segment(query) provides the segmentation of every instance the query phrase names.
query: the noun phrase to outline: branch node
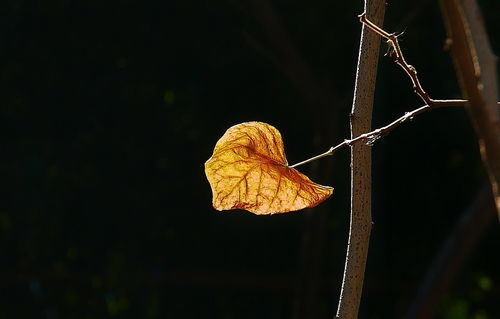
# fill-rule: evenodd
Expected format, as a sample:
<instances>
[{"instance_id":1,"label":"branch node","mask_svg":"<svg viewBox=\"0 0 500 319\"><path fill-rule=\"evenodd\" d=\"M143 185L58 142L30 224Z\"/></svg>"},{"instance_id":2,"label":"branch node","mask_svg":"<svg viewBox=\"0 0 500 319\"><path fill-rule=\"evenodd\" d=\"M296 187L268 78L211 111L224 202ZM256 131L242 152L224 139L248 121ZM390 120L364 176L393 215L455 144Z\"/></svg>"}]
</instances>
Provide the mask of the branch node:
<instances>
[{"instance_id":1,"label":"branch node","mask_svg":"<svg viewBox=\"0 0 500 319\"><path fill-rule=\"evenodd\" d=\"M405 112L404 118L403 121L412 120L413 120L414 114L413 116L412 112Z\"/></svg>"}]
</instances>

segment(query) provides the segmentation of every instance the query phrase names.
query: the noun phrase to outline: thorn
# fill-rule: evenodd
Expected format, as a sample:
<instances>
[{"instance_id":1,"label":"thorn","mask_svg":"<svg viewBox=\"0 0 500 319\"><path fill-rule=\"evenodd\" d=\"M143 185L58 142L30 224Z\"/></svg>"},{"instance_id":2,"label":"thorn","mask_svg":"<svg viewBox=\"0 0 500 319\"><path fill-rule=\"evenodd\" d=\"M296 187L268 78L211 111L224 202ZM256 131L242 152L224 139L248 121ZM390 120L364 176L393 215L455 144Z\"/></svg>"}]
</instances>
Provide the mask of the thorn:
<instances>
[{"instance_id":1,"label":"thorn","mask_svg":"<svg viewBox=\"0 0 500 319\"><path fill-rule=\"evenodd\" d=\"M405 30L404 30L400 32L399 33L399 34L394 33L395 37L398 38L403 35L406 31L406 27Z\"/></svg>"}]
</instances>

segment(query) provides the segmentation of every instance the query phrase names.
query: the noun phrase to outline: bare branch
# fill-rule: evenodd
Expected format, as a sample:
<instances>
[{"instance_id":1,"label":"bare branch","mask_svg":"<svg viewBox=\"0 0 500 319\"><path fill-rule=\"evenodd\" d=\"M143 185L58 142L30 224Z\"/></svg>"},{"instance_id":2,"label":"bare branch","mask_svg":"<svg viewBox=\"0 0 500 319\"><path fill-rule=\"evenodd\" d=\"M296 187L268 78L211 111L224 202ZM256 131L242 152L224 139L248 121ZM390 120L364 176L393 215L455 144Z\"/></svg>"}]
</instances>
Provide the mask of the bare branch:
<instances>
[{"instance_id":1,"label":"bare branch","mask_svg":"<svg viewBox=\"0 0 500 319\"><path fill-rule=\"evenodd\" d=\"M361 22L374 32L386 39L392 50L390 55L394 57L397 64L403 68L403 69L411 79L415 93L428 105L434 108L448 106L465 106L470 102L467 100L448 100L432 99L423 88L419 81L415 67L407 63L398 42L397 35L393 33L389 33L384 30L371 21L366 17L366 13L363 13L358 16ZM500 107L500 102L497 102L497 107Z\"/></svg>"},{"instance_id":2,"label":"bare branch","mask_svg":"<svg viewBox=\"0 0 500 319\"><path fill-rule=\"evenodd\" d=\"M336 318L349 319L357 319L362 292L372 222L371 217L371 147L364 145L355 145L351 150L351 208L350 229L344 273L340 298L337 311ZM374 34L369 32L363 24L360 44L354 94L351 116L351 139L371 129L372 110L375 87L380 41ZM385 0L365 0L365 11L375 22L382 24L385 10Z\"/></svg>"},{"instance_id":3,"label":"bare branch","mask_svg":"<svg viewBox=\"0 0 500 319\"><path fill-rule=\"evenodd\" d=\"M292 168L308 163L326 156L333 155L334 152L346 146L351 146L358 142L364 142L371 146L378 138L386 135L401 124L430 109L445 107L465 107L469 104L469 100L456 99L450 100L432 99L423 88L418 78L416 69L407 63L400 48L397 37L394 33L388 33L366 17L366 13L362 13L359 17L361 23L368 28L380 36L386 39L392 50L392 54L395 58L395 62L403 68L412 81L415 93L427 104L419 108L407 113L398 119L385 126L367 133L361 134L354 138L348 139L337 145L332 147L326 152L290 166ZM500 102L496 102L496 112L500 112Z\"/></svg>"},{"instance_id":4,"label":"bare branch","mask_svg":"<svg viewBox=\"0 0 500 319\"><path fill-rule=\"evenodd\" d=\"M434 103L432 107L426 104L410 112L406 112L404 115L385 126L379 128L367 133L361 134L354 138L345 140L341 143L335 146L333 146L326 152L290 166L288 167L293 168L305 164L324 157L332 155L338 150L346 146L351 146L359 142L363 142L368 145L371 146L380 138L387 135L400 125L431 109L445 107L464 107L468 101L466 100L433 100Z\"/></svg>"},{"instance_id":5,"label":"bare branch","mask_svg":"<svg viewBox=\"0 0 500 319\"><path fill-rule=\"evenodd\" d=\"M405 59L401 49L398 42L397 35L393 33L388 33L371 21L366 17L366 13L364 13L359 16L360 21L366 26L373 31L382 37L386 39L388 44L391 48L390 56L394 56L395 61L399 66L403 68L412 81L414 91L426 104L431 105L434 103L427 93L423 90L422 86L419 81L416 70L413 66L408 64Z\"/></svg>"},{"instance_id":6,"label":"bare branch","mask_svg":"<svg viewBox=\"0 0 500 319\"><path fill-rule=\"evenodd\" d=\"M468 109L478 138L482 160L488 173L497 211L500 219L500 110L497 106L498 96L498 89L496 75L497 58L492 52L480 12L479 8L474 0L441 0L442 10L451 44L451 52L455 63L455 67L463 93L470 101Z\"/></svg>"}]
</instances>

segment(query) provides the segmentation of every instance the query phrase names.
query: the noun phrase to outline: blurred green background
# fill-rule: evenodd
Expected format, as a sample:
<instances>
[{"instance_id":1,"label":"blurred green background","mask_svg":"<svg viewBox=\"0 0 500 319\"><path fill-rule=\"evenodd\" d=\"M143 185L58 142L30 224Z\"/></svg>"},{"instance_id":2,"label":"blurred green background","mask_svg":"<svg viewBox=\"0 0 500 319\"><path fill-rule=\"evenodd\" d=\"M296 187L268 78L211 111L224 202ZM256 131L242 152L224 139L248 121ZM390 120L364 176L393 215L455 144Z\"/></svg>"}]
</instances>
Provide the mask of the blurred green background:
<instances>
[{"instance_id":1,"label":"blurred green background","mask_svg":"<svg viewBox=\"0 0 500 319\"><path fill-rule=\"evenodd\" d=\"M1 2L0 37L0 118L1 172L0 229L0 318L274 318L332 318L335 313L341 283L349 221L349 151L344 149L337 155L300 168L317 182L335 187L333 197L315 209L274 216L254 216L244 211L218 212L211 208L211 192L202 167L225 130L236 123L254 120L267 122L281 130L290 164L320 153L348 137L349 115L355 72L360 26L356 16L362 12L362 1L314 0L280 0L52 1L5 0ZM407 311L435 254L485 179L475 137L464 109L442 109L427 113L401 127L374 145L373 218L374 224L360 318L401 318ZM385 27L390 31L402 32L401 45L408 61L416 67L426 90L435 98L457 98L461 96L449 54L443 51L445 33L437 2L423 1L387 2ZM491 224L437 309L438 318L500 318L500 242L498 223ZM375 128L421 105L403 71L388 58L382 45L374 113ZM494 51L500 52L500 2L480 0Z\"/></svg>"}]
</instances>

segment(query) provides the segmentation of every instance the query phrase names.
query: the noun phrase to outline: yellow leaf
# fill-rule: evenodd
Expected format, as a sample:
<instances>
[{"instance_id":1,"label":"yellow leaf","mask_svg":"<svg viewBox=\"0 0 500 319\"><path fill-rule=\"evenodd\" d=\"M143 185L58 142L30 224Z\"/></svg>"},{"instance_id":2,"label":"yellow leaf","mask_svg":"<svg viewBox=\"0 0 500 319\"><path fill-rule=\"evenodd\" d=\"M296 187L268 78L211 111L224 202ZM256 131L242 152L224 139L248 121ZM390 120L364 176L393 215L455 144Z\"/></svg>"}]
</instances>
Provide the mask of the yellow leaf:
<instances>
[{"instance_id":1,"label":"yellow leaf","mask_svg":"<svg viewBox=\"0 0 500 319\"><path fill-rule=\"evenodd\" d=\"M326 199L332 194L333 188L314 183L308 177L294 169L289 167L285 156L283 143L280 132L271 125L260 122L245 122L229 128L216 145L212 156L205 164L205 172L211 186L213 195L213 205L215 209L220 210L243 209L256 214L268 214L281 213L298 210L309 207L314 207Z\"/></svg>"}]
</instances>

